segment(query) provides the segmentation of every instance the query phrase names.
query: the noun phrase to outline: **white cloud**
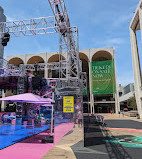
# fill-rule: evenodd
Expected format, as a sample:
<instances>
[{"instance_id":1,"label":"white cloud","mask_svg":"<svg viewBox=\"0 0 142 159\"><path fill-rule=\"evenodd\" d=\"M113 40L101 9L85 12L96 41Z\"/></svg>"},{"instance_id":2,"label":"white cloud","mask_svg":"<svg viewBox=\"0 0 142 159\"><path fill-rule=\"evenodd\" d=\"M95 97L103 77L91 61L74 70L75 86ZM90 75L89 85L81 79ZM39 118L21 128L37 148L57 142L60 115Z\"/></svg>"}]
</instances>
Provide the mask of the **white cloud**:
<instances>
[{"instance_id":1,"label":"white cloud","mask_svg":"<svg viewBox=\"0 0 142 159\"><path fill-rule=\"evenodd\" d=\"M39 53L46 52L51 52L53 50L51 48L47 46L46 47L42 47L44 46L42 45L37 41L39 40L34 39L33 42L35 43L33 43L36 47L37 48L36 52L38 53L41 52Z\"/></svg>"},{"instance_id":2,"label":"white cloud","mask_svg":"<svg viewBox=\"0 0 142 159\"><path fill-rule=\"evenodd\" d=\"M124 25L122 24L130 23L131 20L133 16L133 13L132 13L128 15L122 15L116 18L113 22L112 26L114 27L118 27Z\"/></svg>"},{"instance_id":3,"label":"white cloud","mask_svg":"<svg viewBox=\"0 0 142 159\"><path fill-rule=\"evenodd\" d=\"M125 11L127 12L120 12L113 22L112 26L115 27L119 27L123 25L123 24L130 23L135 11L137 7L137 4L132 6L127 10Z\"/></svg>"},{"instance_id":4,"label":"white cloud","mask_svg":"<svg viewBox=\"0 0 142 159\"><path fill-rule=\"evenodd\" d=\"M120 45L125 43L125 40L122 38L111 38L109 39L108 39L104 42L108 45L113 45L111 46L116 45Z\"/></svg>"},{"instance_id":5,"label":"white cloud","mask_svg":"<svg viewBox=\"0 0 142 159\"><path fill-rule=\"evenodd\" d=\"M119 75L118 80L119 81L116 83L121 84L124 86L130 83L134 83L134 80L132 74L131 76L126 74L125 76L123 75Z\"/></svg>"},{"instance_id":6,"label":"white cloud","mask_svg":"<svg viewBox=\"0 0 142 159\"><path fill-rule=\"evenodd\" d=\"M117 80L118 82L116 83L121 84L124 86L130 83L134 83L133 70L133 68L129 66L127 66L124 62L120 62L122 63L121 66L123 67L116 67L117 71Z\"/></svg>"},{"instance_id":7,"label":"white cloud","mask_svg":"<svg viewBox=\"0 0 142 159\"><path fill-rule=\"evenodd\" d=\"M7 18L7 21L15 21L16 19L9 16L5 17Z\"/></svg>"},{"instance_id":8,"label":"white cloud","mask_svg":"<svg viewBox=\"0 0 142 159\"><path fill-rule=\"evenodd\" d=\"M98 40L94 39L96 38L92 39L92 43L95 43L96 47L101 47L99 46L104 47L112 47L110 46L119 47L117 46L121 45L125 43L125 40L123 38L119 38L115 37L117 38L108 38L100 40L96 39Z\"/></svg>"}]
</instances>

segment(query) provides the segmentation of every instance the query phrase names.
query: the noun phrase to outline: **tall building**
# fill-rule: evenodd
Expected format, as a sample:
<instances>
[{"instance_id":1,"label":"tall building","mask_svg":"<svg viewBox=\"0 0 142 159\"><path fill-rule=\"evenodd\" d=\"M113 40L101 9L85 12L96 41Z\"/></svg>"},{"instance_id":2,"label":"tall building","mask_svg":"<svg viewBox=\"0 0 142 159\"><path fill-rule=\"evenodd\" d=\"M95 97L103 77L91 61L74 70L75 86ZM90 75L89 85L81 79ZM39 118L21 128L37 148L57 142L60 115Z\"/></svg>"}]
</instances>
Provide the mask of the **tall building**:
<instances>
[{"instance_id":1,"label":"tall building","mask_svg":"<svg viewBox=\"0 0 142 159\"><path fill-rule=\"evenodd\" d=\"M120 84L118 89L119 95L120 109L123 110L126 106L127 108L127 100L132 97L134 97L135 93L134 87L134 83L131 83L127 85L123 87L122 87Z\"/></svg>"},{"instance_id":2,"label":"tall building","mask_svg":"<svg viewBox=\"0 0 142 159\"><path fill-rule=\"evenodd\" d=\"M118 97L117 86L116 88L117 82L116 72L115 55L114 48L112 47L108 47L106 48L102 48L90 49L80 50L79 53L79 57L82 62L82 71L87 73L87 90L86 94L83 95L83 102L84 112L88 112L93 113L101 112L106 113L111 111L109 110L113 110L117 112L118 112L120 108L119 107ZM6 60L13 64L18 66L21 64L28 64L43 63L47 63L58 62L59 60L59 56L58 52L47 52L45 53L34 54L14 55L8 56L7 55ZM114 78L112 82L111 80L108 84L113 83L114 88L115 92L97 93L93 92L94 87L94 82L93 78L95 78L96 80L97 73L93 72L91 68L101 68L100 72L108 73L104 71L106 71L107 71L110 65L105 63L110 63L111 61L114 66ZM41 71L39 72L40 76L44 77L45 78L53 78L58 79L58 75L59 75L58 71L49 69L47 70ZM63 59L67 58L66 53ZM102 86L105 82L105 81L101 84ZM107 68L102 68L105 66ZM97 71L99 70L94 70Z\"/></svg>"},{"instance_id":3,"label":"tall building","mask_svg":"<svg viewBox=\"0 0 142 159\"><path fill-rule=\"evenodd\" d=\"M140 0L135 12L134 11L134 15L132 19L129 27L130 31L131 47L132 58L133 68L134 82L135 90L135 94L137 106L138 113L140 116L141 119L142 117L142 78L140 59L138 47L138 40L137 36L136 31L140 30L141 34L141 38L142 36L142 0Z\"/></svg>"},{"instance_id":4,"label":"tall building","mask_svg":"<svg viewBox=\"0 0 142 159\"><path fill-rule=\"evenodd\" d=\"M134 92L134 83L131 83L127 85L123 88L124 90L124 94L128 94L130 92Z\"/></svg>"}]
</instances>

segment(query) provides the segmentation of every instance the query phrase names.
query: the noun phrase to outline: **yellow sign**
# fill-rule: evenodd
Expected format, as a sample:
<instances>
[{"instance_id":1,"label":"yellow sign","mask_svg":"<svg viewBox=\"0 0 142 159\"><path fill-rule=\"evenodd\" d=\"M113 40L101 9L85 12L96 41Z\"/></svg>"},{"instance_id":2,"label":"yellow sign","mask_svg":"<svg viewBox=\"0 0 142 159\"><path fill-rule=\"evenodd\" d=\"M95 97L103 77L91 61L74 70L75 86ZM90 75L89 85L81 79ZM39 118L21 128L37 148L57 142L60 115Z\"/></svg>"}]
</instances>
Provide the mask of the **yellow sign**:
<instances>
[{"instance_id":1,"label":"yellow sign","mask_svg":"<svg viewBox=\"0 0 142 159\"><path fill-rule=\"evenodd\" d=\"M64 96L63 99L63 113L74 113L74 97L72 96Z\"/></svg>"}]
</instances>

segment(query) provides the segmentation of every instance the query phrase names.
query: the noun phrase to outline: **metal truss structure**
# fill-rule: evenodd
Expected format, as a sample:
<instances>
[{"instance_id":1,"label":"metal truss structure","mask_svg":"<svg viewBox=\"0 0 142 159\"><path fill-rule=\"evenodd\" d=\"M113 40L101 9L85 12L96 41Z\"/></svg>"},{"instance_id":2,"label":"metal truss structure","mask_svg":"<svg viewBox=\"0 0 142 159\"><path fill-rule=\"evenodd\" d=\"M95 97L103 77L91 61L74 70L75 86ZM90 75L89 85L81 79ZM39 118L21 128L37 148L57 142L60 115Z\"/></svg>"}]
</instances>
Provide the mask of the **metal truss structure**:
<instances>
[{"instance_id":1,"label":"metal truss structure","mask_svg":"<svg viewBox=\"0 0 142 159\"><path fill-rule=\"evenodd\" d=\"M0 59L0 77L8 76L12 76L10 75L15 76L24 76L25 74L25 70L23 66L22 67L18 67L1 58Z\"/></svg>"},{"instance_id":2,"label":"metal truss structure","mask_svg":"<svg viewBox=\"0 0 142 159\"><path fill-rule=\"evenodd\" d=\"M57 84L57 92L60 92L60 94L68 94L68 92L72 92L72 94L82 93L81 92L80 73L82 72L81 69L79 62L79 52L78 35L78 31L77 27L71 27L70 24L67 11L65 5L64 0L48 0L54 15L55 19L55 25L58 26L59 38L59 61L60 65L59 78L63 79L62 78L64 77L68 80L66 81L61 81L58 83ZM66 69L62 67L62 62L64 57L64 53L67 52L67 65Z\"/></svg>"},{"instance_id":3,"label":"metal truss structure","mask_svg":"<svg viewBox=\"0 0 142 159\"><path fill-rule=\"evenodd\" d=\"M23 20L8 22L1 22L0 25L0 32L1 38L3 34L8 32L12 37L35 35L54 33L59 33L59 62L55 64L47 64L47 70L50 66L53 69L59 69L59 78L60 82L57 84L57 88L56 88L58 92L67 92L64 90L72 90L71 92L78 90L76 93L80 93L81 87L81 81L80 77L81 75L82 69L79 58L79 52L78 35L78 31L77 27L71 27L64 1L65 0L48 0L54 15L54 16L36 18L27 20ZM40 68L43 67L45 68L46 66L42 64L39 64ZM64 56L66 53L67 57L65 61ZM23 70L24 68L21 64L21 66ZM66 81L61 79L66 79Z\"/></svg>"},{"instance_id":4,"label":"metal truss structure","mask_svg":"<svg viewBox=\"0 0 142 159\"><path fill-rule=\"evenodd\" d=\"M58 62L44 63L38 63L37 66L37 71L44 70L50 70L48 69L53 70L58 70L58 72L61 68L65 70L66 70L66 69L68 65L67 61L65 60L60 61L62 62ZM24 68L25 71L35 71L35 64L20 64L20 67ZM79 63L80 67L81 69L82 67L82 63L81 59ZM65 75L64 73L64 77L62 76L58 76L61 78L65 78L66 80ZM75 78L70 78L73 79Z\"/></svg>"},{"instance_id":5,"label":"metal truss structure","mask_svg":"<svg viewBox=\"0 0 142 159\"><path fill-rule=\"evenodd\" d=\"M64 95L64 91L63 93L62 88L65 90L66 94L66 95L70 95L71 93L73 94L77 94L77 91L79 94L81 90L82 91L79 84L78 83L74 78L75 77L70 77L70 81L71 81L69 84L66 78L62 77L63 78L58 79L56 85L56 86L61 89L57 89L56 91L57 95ZM37 71L52 70L60 70L60 66L61 67L66 70L67 64L67 62L66 61L62 61L61 66L60 63L60 62L44 63L38 63L37 68ZM87 77L86 72L82 72L81 70L80 77L80 83L82 87L83 88L87 89L87 79L86 81ZM21 64L20 67L24 68L25 71L34 71L36 70L35 68L35 64ZM80 60L80 66L82 69L82 63ZM65 89L66 87L66 91Z\"/></svg>"},{"instance_id":6,"label":"metal truss structure","mask_svg":"<svg viewBox=\"0 0 142 159\"><path fill-rule=\"evenodd\" d=\"M48 17L43 17L30 19L24 20L15 21L7 22L1 22L0 25L1 34L3 34L7 32L10 33L11 37L19 37L24 36L37 35L53 33L57 33L58 31L57 32L57 27L54 26L54 16L50 16Z\"/></svg>"},{"instance_id":7,"label":"metal truss structure","mask_svg":"<svg viewBox=\"0 0 142 159\"><path fill-rule=\"evenodd\" d=\"M3 59L0 59L0 77L4 78L2 77L13 76L18 76L17 94L23 94L25 89L25 68L24 66L18 67L14 65ZM23 103L17 103L16 111L16 115L20 117L21 117L23 105Z\"/></svg>"},{"instance_id":8,"label":"metal truss structure","mask_svg":"<svg viewBox=\"0 0 142 159\"><path fill-rule=\"evenodd\" d=\"M50 63L38 63L37 66L37 71L44 70L50 70L48 69L55 70L59 70L60 69L59 66L60 68L60 63L58 62L54 62ZM35 64L20 64L20 67L25 67L23 68L27 71L35 71ZM66 65L67 65L66 61L62 61L62 64L61 64L64 69L66 69Z\"/></svg>"}]
</instances>

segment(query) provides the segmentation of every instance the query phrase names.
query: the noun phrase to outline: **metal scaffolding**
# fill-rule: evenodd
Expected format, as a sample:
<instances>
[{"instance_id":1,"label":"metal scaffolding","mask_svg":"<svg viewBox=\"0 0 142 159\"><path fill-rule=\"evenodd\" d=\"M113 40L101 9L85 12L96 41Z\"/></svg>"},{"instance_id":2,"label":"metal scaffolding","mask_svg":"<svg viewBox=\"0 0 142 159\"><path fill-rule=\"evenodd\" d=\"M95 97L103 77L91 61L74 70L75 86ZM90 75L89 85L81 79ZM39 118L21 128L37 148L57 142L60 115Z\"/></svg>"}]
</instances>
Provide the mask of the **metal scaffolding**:
<instances>
[{"instance_id":1,"label":"metal scaffolding","mask_svg":"<svg viewBox=\"0 0 142 159\"><path fill-rule=\"evenodd\" d=\"M48 0L55 18L55 26L58 26L59 38L59 59L60 69L59 78L63 79L62 78L64 77L68 80L66 81L59 80L61 81L57 83L57 89L58 93L63 94L61 93L66 92L66 94L70 94L71 91L73 95L74 93L72 92L80 93L81 90L80 75L82 71L81 69L81 65L79 59L79 52L78 35L78 31L77 27L71 27L70 24L67 11L65 5L64 0ZM67 62L66 69L62 67L62 63L65 51L66 53L67 51Z\"/></svg>"},{"instance_id":2,"label":"metal scaffolding","mask_svg":"<svg viewBox=\"0 0 142 159\"><path fill-rule=\"evenodd\" d=\"M17 93L18 94L23 94L25 89L25 68L24 66L18 67L1 58L0 59L0 78L8 77L9 75L9 77L12 76L17 76L18 78ZM17 116L21 116L23 104L21 103L17 103L16 112Z\"/></svg>"},{"instance_id":3,"label":"metal scaffolding","mask_svg":"<svg viewBox=\"0 0 142 159\"><path fill-rule=\"evenodd\" d=\"M31 19L21 20L6 22L1 22L0 25L1 34L8 33L6 32L10 33L11 38L12 37L19 37L24 36L37 35L53 33L57 33L56 27L54 25L54 16L51 16L47 17L43 17L35 18Z\"/></svg>"},{"instance_id":4,"label":"metal scaffolding","mask_svg":"<svg viewBox=\"0 0 142 159\"><path fill-rule=\"evenodd\" d=\"M1 36L5 33L9 32L8 33L13 37L36 35L54 33L59 33L59 62L53 64L47 64L47 68L46 68L45 64L39 64L40 68L42 67L46 70L50 65L50 67L55 69L59 69L59 78L60 82L58 84L57 82L56 91L62 93L67 91L64 91L70 88L72 88L72 92L76 91L76 93L81 93L81 80L82 68L81 63L79 59L79 52L78 35L78 31L77 27L71 27L64 1L65 0L48 0L52 10L54 16L36 18L32 19L15 21L9 22L1 22L0 25L0 31ZM63 58L66 53L67 55L67 60L63 59ZM21 65L22 69L26 67L26 68L29 66L25 66ZM67 80L62 80L62 79L66 79ZM32 71L32 68L28 68L31 69ZM31 66L34 68L32 65Z\"/></svg>"},{"instance_id":5,"label":"metal scaffolding","mask_svg":"<svg viewBox=\"0 0 142 159\"><path fill-rule=\"evenodd\" d=\"M24 66L18 67L10 63L4 59L2 58L0 58L0 77L11 76L11 75L14 76L24 76L25 74Z\"/></svg>"}]
</instances>

